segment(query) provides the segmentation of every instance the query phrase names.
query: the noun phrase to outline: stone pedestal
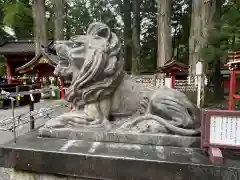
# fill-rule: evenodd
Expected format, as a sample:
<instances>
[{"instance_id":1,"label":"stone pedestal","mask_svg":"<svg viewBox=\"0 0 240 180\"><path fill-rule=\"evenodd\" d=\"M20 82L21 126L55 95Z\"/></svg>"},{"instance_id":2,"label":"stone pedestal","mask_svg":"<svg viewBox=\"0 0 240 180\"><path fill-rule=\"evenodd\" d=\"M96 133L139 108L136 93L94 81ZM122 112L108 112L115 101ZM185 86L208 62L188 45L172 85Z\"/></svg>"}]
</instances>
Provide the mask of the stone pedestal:
<instances>
[{"instance_id":1,"label":"stone pedestal","mask_svg":"<svg viewBox=\"0 0 240 180\"><path fill-rule=\"evenodd\" d=\"M46 138L68 139L71 140L83 140L93 142L108 142L121 143L134 144L145 145L166 146L183 147L200 148L200 136L193 137L195 136L182 136L169 134L157 133L141 133L126 131L117 131L116 128L112 128L109 132L104 129L98 128L90 128L84 127L86 128L64 128L58 129L40 128L39 132L39 136Z\"/></svg>"},{"instance_id":2,"label":"stone pedestal","mask_svg":"<svg viewBox=\"0 0 240 180\"><path fill-rule=\"evenodd\" d=\"M11 168L7 170L12 176L11 178L15 180L32 180L30 179L43 180L48 179L55 180L59 179L63 180L67 179L78 180L90 179L117 180L127 179L145 180L149 179L154 180L185 180L189 179L194 180L200 180L204 179L215 180L220 180L227 179L236 180L240 179L240 154L236 152L224 151L224 165L218 166L211 164L208 157L199 148L191 148L163 146L141 145L124 143L102 142L92 142L84 140L74 140L47 138L37 137L37 132L32 132L19 138L16 143L12 142L6 144L0 148L1 156L0 161L0 165L5 168Z\"/></svg>"}]
</instances>

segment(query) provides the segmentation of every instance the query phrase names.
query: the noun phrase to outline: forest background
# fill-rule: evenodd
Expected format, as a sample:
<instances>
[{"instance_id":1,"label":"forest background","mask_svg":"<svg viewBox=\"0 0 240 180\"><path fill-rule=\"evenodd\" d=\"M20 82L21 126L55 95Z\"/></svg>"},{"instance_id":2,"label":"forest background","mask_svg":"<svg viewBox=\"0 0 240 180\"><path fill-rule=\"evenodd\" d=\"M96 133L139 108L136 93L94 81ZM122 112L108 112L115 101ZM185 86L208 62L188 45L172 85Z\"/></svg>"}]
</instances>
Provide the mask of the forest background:
<instances>
[{"instance_id":1,"label":"forest background","mask_svg":"<svg viewBox=\"0 0 240 180\"><path fill-rule=\"evenodd\" d=\"M214 85L216 94L221 94L221 74L220 76L221 65L227 62L227 56L229 51L240 50L240 0L0 0L0 44L10 39L34 39L38 42L39 46L46 44L48 39L67 39L73 35L85 33L88 24L94 21L101 21L109 25L117 34L121 39L124 47L125 61L125 69L133 74L154 73L158 67L162 66L167 61L173 58L179 61L190 65L190 74L195 74L195 65L198 60L204 62L204 73L209 78L209 83ZM2 68L4 59L0 57ZM1 70L1 76L5 71Z\"/></svg>"}]
</instances>

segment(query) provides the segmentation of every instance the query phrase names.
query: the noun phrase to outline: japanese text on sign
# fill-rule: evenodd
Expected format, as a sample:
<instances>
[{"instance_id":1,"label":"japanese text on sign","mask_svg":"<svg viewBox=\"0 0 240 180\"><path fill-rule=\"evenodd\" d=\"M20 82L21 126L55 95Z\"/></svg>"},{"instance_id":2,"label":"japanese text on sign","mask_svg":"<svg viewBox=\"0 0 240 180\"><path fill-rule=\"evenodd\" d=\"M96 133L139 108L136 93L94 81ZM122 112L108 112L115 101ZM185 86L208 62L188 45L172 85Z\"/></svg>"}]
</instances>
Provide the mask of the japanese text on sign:
<instances>
[{"instance_id":1,"label":"japanese text on sign","mask_svg":"<svg viewBox=\"0 0 240 180\"><path fill-rule=\"evenodd\" d=\"M229 117L216 116L212 116L210 119L210 144L231 145L229 146L240 146L240 117L228 116Z\"/></svg>"}]
</instances>

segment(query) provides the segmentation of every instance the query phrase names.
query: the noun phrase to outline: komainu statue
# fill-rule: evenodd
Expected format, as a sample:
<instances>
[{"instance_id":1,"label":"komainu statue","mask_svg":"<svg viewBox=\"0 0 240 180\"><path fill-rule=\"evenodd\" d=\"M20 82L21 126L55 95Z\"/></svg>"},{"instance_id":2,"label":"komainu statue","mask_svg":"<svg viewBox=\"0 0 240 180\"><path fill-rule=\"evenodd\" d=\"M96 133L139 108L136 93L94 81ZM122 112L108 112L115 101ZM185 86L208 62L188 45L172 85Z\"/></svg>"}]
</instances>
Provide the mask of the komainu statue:
<instances>
[{"instance_id":1,"label":"komainu statue","mask_svg":"<svg viewBox=\"0 0 240 180\"><path fill-rule=\"evenodd\" d=\"M86 35L77 35L66 41L60 41L56 42L55 47L59 62L53 74L60 76L66 76L71 75L72 81L66 92L65 97L68 102L72 103L73 107L72 111L59 116L49 121L45 124L44 128L53 129L71 128L75 129L84 128L101 128L105 131L124 131L140 133L164 133L185 136L198 136L200 133L199 109L194 106L183 93L173 89L165 87L149 88L135 82L135 80L124 71L124 61L121 43L119 38L112 32L108 26L99 22L89 24Z\"/></svg>"}]
</instances>

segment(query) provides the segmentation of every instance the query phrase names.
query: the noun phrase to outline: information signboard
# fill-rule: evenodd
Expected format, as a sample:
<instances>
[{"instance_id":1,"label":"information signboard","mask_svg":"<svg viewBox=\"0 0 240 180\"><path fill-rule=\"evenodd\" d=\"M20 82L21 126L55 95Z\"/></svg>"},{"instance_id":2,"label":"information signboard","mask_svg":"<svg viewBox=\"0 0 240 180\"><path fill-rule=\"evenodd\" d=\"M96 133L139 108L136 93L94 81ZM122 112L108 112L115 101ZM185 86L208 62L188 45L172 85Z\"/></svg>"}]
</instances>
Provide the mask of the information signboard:
<instances>
[{"instance_id":1,"label":"information signboard","mask_svg":"<svg viewBox=\"0 0 240 180\"><path fill-rule=\"evenodd\" d=\"M219 164L223 163L223 157L221 151L221 150L226 148L231 149L240 149L240 111L217 110L204 110L203 109L201 118L202 120L201 141L201 145L202 149L207 150L211 161L214 163Z\"/></svg>"}]
</instances>

